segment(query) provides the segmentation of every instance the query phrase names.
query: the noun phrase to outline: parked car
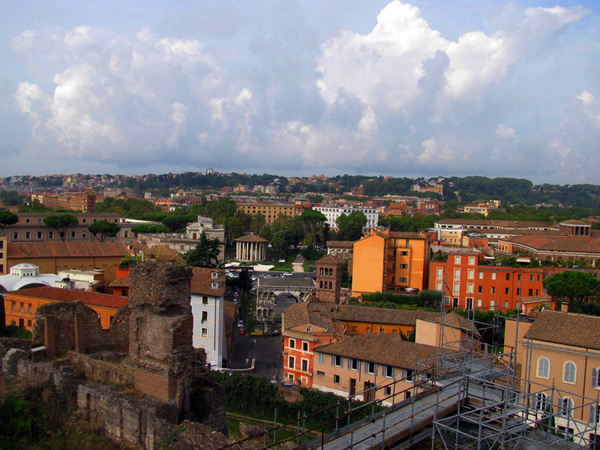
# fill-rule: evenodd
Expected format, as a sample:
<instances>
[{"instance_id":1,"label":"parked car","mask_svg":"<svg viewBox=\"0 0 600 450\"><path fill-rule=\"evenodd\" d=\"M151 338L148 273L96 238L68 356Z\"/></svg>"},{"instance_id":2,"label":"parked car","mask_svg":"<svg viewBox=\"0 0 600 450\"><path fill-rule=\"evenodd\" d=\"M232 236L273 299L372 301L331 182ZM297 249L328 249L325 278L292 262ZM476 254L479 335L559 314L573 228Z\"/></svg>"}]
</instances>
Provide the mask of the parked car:
<instances>
[{"instance_id":1,"label":"parked car","mask_svg":"<svg viewBox=\"0 0 600 450\"><path fill-rule=\"evenodd\" d=\"M239 335L245 335L246 333L245 328L243 327L239 327L238 331Z\"/></svg>"},{"instance_id":2,"label":"parked car","mask_svg":"<svg viewBox=\"0 0 600 450\"><path fill-rule=\"evenodd\" d=\"M253 336L261 336L263 335L263 331L261 330L255 330L250 333Z\"/></svg>"},{"instance_id":3,"label":"parked car","mask_svg":"<svg viewBox=\"0 0 600 450\"><path fill-rule=\"evenodd\" d=\"M245 327L244 326L244 324L242 320L238 320L237 326L241 328Z\"/></svg>"},{"instance_id":4,"label":"parked car","mask_svg":"<svg viewBox=\"0 0 600 450\"><path fill-rule=\"evenodd\" d=\"M279 336L281 334L280 331L281 330L274 330L268 334L270 335L268 336Z\"/></svg>"}]
</instances>

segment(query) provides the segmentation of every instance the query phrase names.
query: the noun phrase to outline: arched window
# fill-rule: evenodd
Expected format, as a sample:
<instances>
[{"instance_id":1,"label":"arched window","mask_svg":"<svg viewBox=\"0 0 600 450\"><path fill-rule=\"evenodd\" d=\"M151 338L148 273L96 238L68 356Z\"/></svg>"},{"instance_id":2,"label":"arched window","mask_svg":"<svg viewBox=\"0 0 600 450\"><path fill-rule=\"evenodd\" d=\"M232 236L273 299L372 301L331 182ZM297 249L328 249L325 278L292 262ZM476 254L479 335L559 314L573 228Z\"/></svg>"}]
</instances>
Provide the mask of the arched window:
<instances>
[{"instance_id":1,"label":"arched window","mask_svg":"<svg viewBox=\"0 0 600 450\"><path fill-rule=\"evenodd\" d=\"M576 375L576 367L574 363L569 361L565 363L563 373L563 381L567 383L575 383Z\"/></svg>"},{"instance_id":2,"label":"arched window","mask_svg":"<svg viewBox=\"0 0 600 450\"><path fill-rule=\"evenodd\" d=\"M322 288L323 288L323 282L321 279L319 282L319 287Z\"/></svg>"},{"instance_id":3,"label":"arched window","mask_svg":"<svg viewBox=\"0 0 600 450\"><path fill-rule=\"evenodd\" d=\"M323 275L324 273L323 267L321 267L320 270L320 275Z\"/></svg>"},{"instance_id":4,"label":"arched window","mask_svg":"<svg viewBox=\"0 0 600 450\"><path fill-rule=\"evenodd\" d=\"M564 417L568 417L572 415L571 414L573 407L573 401L572 399L567 397L561 400L559 406L560 415Z\"/></svg>"},{"instance_id":5,"label":"arched window","mask_svg":"<svg viewBox=\"0 0 600 450\"><path fill-rule=\"evenodd\" d=\"M329 289L332 289L332 283L333 282L329 281Z\"/></svg>"},{"instance_id":6,"label":"arched window","mask_svg":"<svg viewBox=\"0 0 600 450\"><path fill-rule=\"evenodd\" d=\"M543 378L549 378L549 370L550 364L548 359L544 357L543 357L538 360L537 375L538 377Z\"/></svg>"}]
</instances>

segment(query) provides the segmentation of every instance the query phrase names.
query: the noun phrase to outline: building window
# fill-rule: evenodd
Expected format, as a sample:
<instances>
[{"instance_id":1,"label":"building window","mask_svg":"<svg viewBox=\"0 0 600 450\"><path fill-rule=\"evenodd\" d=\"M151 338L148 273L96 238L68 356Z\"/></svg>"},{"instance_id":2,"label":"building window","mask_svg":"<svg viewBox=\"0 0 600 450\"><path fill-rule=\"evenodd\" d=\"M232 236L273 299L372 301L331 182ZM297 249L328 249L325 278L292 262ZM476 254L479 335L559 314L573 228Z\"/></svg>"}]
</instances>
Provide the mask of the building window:
<instances>
[{"instance_id":1,"label":"building window","mask_svg":"<svg viewBox=\"0 0 600 450\"><path fill-rule=\"evenodd\" d=\"M203 296L202 299L202 304L206 304L204 305L208 304L208 298L207 296Z\"/></svg>"},{"instance_id":2,"label":"building window","mask_svg":"<svg viewBox=\"0 0 600 450\"><path fill-rule=\"evenodd\" d=\"M569 417L571 416L571 412L573 408L573 399L567 397L559 401L559 407L560 415L564 417Z\"/></svg>"},{"instance_id":3,"label":"building window","mask_svg":"<svg viewBox=\"0 0 600 450\"><path fill-rule=\"evenodd\" d=\"M482 301L483 300L479 299L477 301L477 306L480 307L482 306Z\"/></svg>"},{"instance_id":4,"label":"building window","mask_svg":"<svg viewBox=\"0 0 600 450\"><path fill-rule=\"evenodd\" d=\"M460 283L454 283L453 290L453 294L455 295L459 295L460 289Z\"/></svg>"},{"instance_id":5,"label":"building window","mask_svg":"<svg viewBox=\"0 0 600 450\"><path fill-rule=\"evenodd\" d=\"M509 307L509 301L505 301L504 304L504 308L507 310Z\"/></svg>"},{"instance_id":6,"label":"building window","mask_svg":"<svg viewBox=\"0 0 600 450\"><path fill-rule=\"evenodd\" d=\"M408 281L407 278L403 277L399 277L399 282L402 283L406 283Z\"/></svg>"},{"instance_id":7,"label":"building window","mask_svg":"<svg viewBox=\"0 0 600 450\"><path fill-rule=\"evenodd\" d=\"M408 256L408 251L401 251L401 256Z\"/></svg>"},{"instance_id":8,"label":"building window","mask_svg":"<svg viewBox=\"0 0 600 450\"><path fill-rule=\"evenodd\" d=\"M469 265L475 265L476 258L474 256L470 256L472 257L469 257Z\"/></svg>"},{"instance_id":9,"label":"building window","mask_svg":"<svg viewBox=\"0 0 600 450\"><path fill-rule=\"evenodd\" d=\"M392 393L392 388L390 386L386 386L384 391L386 396L390 396Z\"/></svg>"},{"instance_id":10,"label":"building window","mask_svg":"<svg viewBox=\"0 0 600 450\"><path fill-rule=\"evenodd\" d=\"M366 362L365 365L365 372L367 373L374 374L376 370L376 364L372 362Z\"/></svg>"},{"instance_id":11,"label":"building window","mask_svg":"<svg viewBox=\"0 0 600 450\"><path fill-rule=\"evenodd\" d=\"M202 315L201 318L202 322L206 322L208 319L208 312L206 311L202 311Z\"/></svg>"},{"instance_id":12,"label":"building window","mask_svg":"<svg viewBox=\"0 0 600 450\"><path fill-rule=\"evenodd\" d=\"M338 375L334 375L334 382L335 384L339 384L340 382L340 376Z\"/></svg>"},{"instance_id":13,"label":"building window","mask_svg":"<svg viewBox=\"0 0 600 450\"><path fill-rule=\"evenodd\" d=\"M494 272L492 272L491 277L492 280L495 280L496 278L496 273Z\"/></svg>"},{"instance_id":14,"label":"building window","mask_svg":"<svg viewBox=\"0 0 600 450\"><path fill-rule=\"evenodd\" d=\"M545 393L541 392L537 394L536 398L535 409L540 411L544 411L546 410L546 406L547 396Z\"/></svg>"},{"instance_id":15,"label":"building window","mask_svg":"<svg viewBox=\"0 0 600 450\"><path fill-rule=\"evenodd\" d=\"M304 372L308 372L309 362L307 359L302 359L301 362L301 370Z\"/></svg>"},{"instance_id":16,"label":"building window","mask_svg":"<svg viewBox=\"0 0 600 450\"><path fill-rule=\"evenodd\" d=\"M468 272L468 278L470 279L474 279L474 271L473 269L469 269Z\"/></svg>"},{"instance_id":17,"label":"building window","mask_svg":"<svg viewBox=\"0 0 600 450\"><path fill-rule=\"evenodd\" d=\"M523 275L519 274L517 276L518 281L521 281L522 280L522 276Z\"/></svg>"},{"instance_id":18,"label":"building window","mask_svg":"<svg viewBox=\"0 0 600 450\"><path fill-rule=\"evenodd\" d=\"M460 269L455 269L454 272L454 279L456 280L460 278Z\"/></svg>"},{"instance_id":19,"label":"building window","mask_svg":"<svg viewBox=\"0 0 600 450\"><path fill-rule=\"evenodd\" d=\"M495 300L490 300L490 309L493 310L494 310L495 304Z\"/></svg>"},{"instance_id":20,"label":"building window","mask_svg":"<svg viewBox=\"0 0 600 450\"><path fill-rule=\"evenodd\" d=\"M350 367L352 370L356 370L356 371L360 370L360 361L357 359L351 359L351 362Z\"/></svg>"},{"instance_id":21,"label":"building window","mask_svg":"<svg viewBox=\"0 0 600 450\"><path fill-rule=\"evenodd\" d=\"M576 367L574 363L569 361L565 363L563 371L563 381L567 383L575 383L576 373Z\"/></svg>"},{"instance_id":22,"label":"building window","mask_svg":"<svg viewBox=\"0 0 600 450\"><path fill-rule=\"evenodd\" d=\"M592 371L592 387L600 387L600 368L593 368Z\"/></svg>"},{"instance_id":23,"label":"building window","mask_svg":"<svg viewBox=\"0 0 600 450\"><path fill-rule=\"evenodd\" d=\"M491 287L491 294L495 294L496 290L496 289L495 287Z\"/></svg>"},{"instance_id":24,"label":"building window","mask_svg":"<svg viewBox=\"0 0 600 450\"><path fill-rule=\"evenodd\" d=\"M400 264L400 268L403 269L408 269L408 265L406 264Z\"/></svg>"},{"instance_id":25,"label":"building window","mask_svg":"<svg viewBox=\"0 0 600 450\"><path fill-rule=\"evenodd\" d=\"M13 239L18 239L19 233L15 231L13 234Z\"/></svg>"},{"instance_id":26,"label":"building window","mask_svg":"<svg viewBox=\"0 0 600 450\"><path fill-rule=\"evenodd\" d=\"M295 339L290 339L289 342L289 347L291 348L295 348Z\"/></svg>"},{"instance_id":27,"label":"building window","mask_svg":"<svg viewBox=\"0 0 600 450\"><path fill-rule=\"evenodd\" d=\"M481 286L478 286L478 293L481 294L483 293L483 286L479 285Z\"/></svg>"},{"instance_id":28,"label":"building window","mask_svg":"<svg viewBox=\"0 0 600 450\"><path fill-rule=\"evenodd\" d=\"M436 290L438 291L442 291L442 282L436 282Z\"/></svg>"},{"instance_id":29,"label":"building window","mask_svg":"<svg viewBox=\"0 0 600 450\"><path fill-rule=\"evenodd\" d=\"M218 277L218 273L216 271L212 271L214 272L211 272L211 276L213 279L217 279Z\"/></svg>"},{"instance_id":30,"label":"building window","mask_svg":"<svg viewBox=\"0 0 600 450\"><path fill-rule=\"evenodd\" d=\"M343 359L341 356L337 355L332 355L332 365L338 367L342 367L343 365Z\"/></svg>"},{"instance_id":31,"label":"building window","mask_svg":"<svg viewBox=\"0 0 600 450\"><path fill-rule=\"evenodd\" d=\"M322 371L317 371L317 376L325 376L325 373Z\"/></svg>"},{"instance_id":32,"label":"building window","mask_svg":"<svg viewBox=\"0 0 600 450\"><path fill-rule=\"evenodd\" d=\"M206 328L202 328L202 337L207 337L208 335L208 329Z\"/></svg>"},{"instance_id":33,"label":"building window","mask_svg":"<svg viewBox=\"0 0 600 450\"><path fill-rule=\"evenodd\" d=\"M506 273L505 276L506 274L506 280L509 281L510 279L510 273Z\"/></svg>"},{"instance_id":34,"label":"building window","mask_svg":"<svg viewBox=\"0 0 600 450\"><path fill-rule=\"evenodd\" d=\"M395 374L395 368L390 366L384 366L383 373L383 374L385 377L394 378Z\"/></svg>"},{"instance_id":35,"label":"building window","mask_svg":"<svg viewBox=\"0 0 600 450\"><path fill-rule=\"evenodd\" d=\"M30 232L26 232L26 237L25 235L26 239L30 239L31 235Z\"/></svg>"},{"instance_id":36,"label":"building window","mask_svg":"<svg viewBox=\"0 0 600 450\"><path fill-rule=\"evenodd\" d=\"M505 295L510 295L510 288L506 287L508 288L505 288Z\"/></svg>"},{"instance_id":37,"label":"building window","mask_svg":"<svg viewBox=\"0 0 600 450\"><path fill-rule=\"evenodd\" d=\"M545 378L548 379L549 377L549 373L550 363L548 359L544 357L543 357L538 360L537 375L537 377L541 378Z\"/></svg>"},{"instance_id":38,"label":"building window","mask_svg":"<svg viewBox=\"0 0 600 450\"><path fill-rule=\"evenodd\" d=\"M483 274L484 276L483 272L479 272L479 279L483 279L484 278Z\"/></svg>"},{"instance_id":39,"label":"building window","mask_svg":"<svg viewBox=\"0 0 600 450\"><path fill-rule=\"evenodd\" d=\"M288 359L288 367L291 369L295 369L295 357L291 356Z\"/></svg>"},{"instance_id":40,"label":"building window","mask_svg":"<svg viewBox=\"0 0 600 450\"><path fill-rule=\"evenodd\" d=\"M600 421L600 408L597 403L595 405L591 405L590 408L589 422L593 424L598 424ZM598 448L596 447L591 447L594 448Z\"/></svg>"},{"instance_id":41,"label":"building window","mask_svg":"<svg viewBox=\"0 0 600 450\"><path fill-rule=\"evenodd\" d=\"M438 279L442 279L443 277L443 269L442 267L438 267L436 270L436 278Z\"/></svg>"},{"instance_id":42,"label":"building window","mask_svg":"<svg viewBox=\"0 0 600 450\"><path fill-rule=\"evenodd\" d=\"M302 351L307 352L309 351L309 343L307 342L302 342Z\"/></svg>"},{"instance_id":43,"label":"building window","mask_svg":"<svg viewBox=\"0 0 600 450\"><path fill-rule=\"evenodd\" d=\"M54 237L54 233L53 231L49 231L48 235L49 239L53 239Z\"/></svg>"},{"instance_id":44,"label":"building window","mask_svg":"<svg viewBox=\"0 0 600 450\"><path fill-rule=\"evenodd\" d=\"M455 256L455 264L461 264L461 256Z\"/></svg>"},{"instance_id":45,"label":"building window","mask_svg":"<svg viewBox=\"0 0 600 450\"><path fill-rule=\"evenodd\" d=\"M530 282L534 282L534 275L530 275Z\"/></svg>"},{"instance_id":46,"label":"building window","mask_svg":"<svg viewBox=\"0 0 600 450\"><path fill-rule=\"evenodd\" d=\"M474 291L474 287L473 283L469 283L467 286L467 293L472 294Z\"/></svg>"}]
</instances>

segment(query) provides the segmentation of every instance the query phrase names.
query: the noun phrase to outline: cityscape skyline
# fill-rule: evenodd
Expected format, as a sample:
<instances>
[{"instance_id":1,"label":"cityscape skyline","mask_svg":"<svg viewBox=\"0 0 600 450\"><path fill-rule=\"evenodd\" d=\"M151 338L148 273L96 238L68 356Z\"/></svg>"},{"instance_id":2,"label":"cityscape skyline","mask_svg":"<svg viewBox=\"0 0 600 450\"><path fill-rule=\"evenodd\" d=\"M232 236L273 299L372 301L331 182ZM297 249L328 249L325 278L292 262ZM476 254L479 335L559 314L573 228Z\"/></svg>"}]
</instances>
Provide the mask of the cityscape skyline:
<instances>
[{"instance_id":1,"label":"cityscape skyline","mask_svg":"<svg viewBox=\"0 0 600 450\"><path fill-rule=\"evenodd\" d=\"M0 138L1 176L82 173L139 174L202 171L209 167L221 172L276 173L285 176L354 174L402 177L465 176L512 177L557 184L593 183L600 168L595 149L600 139L599 77L599 8L596 2L526 0L514 2L480 1L335 1L322 5L291 1L282 6L264 0L235 6L220 2L132 2L122 3L67 2L55 4L36 1L0 4L0 54L7 63L0 71Z\"/></svg>"}]
</instances>

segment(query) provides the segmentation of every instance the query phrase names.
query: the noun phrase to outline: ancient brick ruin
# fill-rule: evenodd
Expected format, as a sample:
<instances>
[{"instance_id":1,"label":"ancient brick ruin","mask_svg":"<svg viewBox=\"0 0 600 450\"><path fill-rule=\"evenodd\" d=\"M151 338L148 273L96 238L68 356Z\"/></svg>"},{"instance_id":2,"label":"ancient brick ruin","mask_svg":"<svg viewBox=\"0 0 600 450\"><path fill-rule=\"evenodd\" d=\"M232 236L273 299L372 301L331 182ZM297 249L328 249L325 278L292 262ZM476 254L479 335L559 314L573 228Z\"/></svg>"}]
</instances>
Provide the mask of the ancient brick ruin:
<instances>
[{"instance_id":1,"label":"ancient brick ruin","mask_svg":"<svg viewBox=\"0 0 600 450\"><path fill-rule=\"evenodd\" d=\"M196 437L208 433L206 442L197 443L198 448L215 448L207 442L219 442L218 447L225 445L227 438L213 431L225 431L224 392L219 386L211 386L210 377L198 369L201 356L192 346L193 319L190 303L191 268L185 264L173 263L147 262L132 269L130 276L130 290L129 305L120 309L113 319L110 329L102 330L96 312L79 302L48 304L37 309L32 348L45 348L46 356L39 362L32 361L31 352L15 351L6 352L6 372L21 377L35 377L55 386L68 401L75 402L80 414L99 425L107 435L117 440L151 449L172 435L182 421L188 419L197 420L190 405L190 393L199 387L211 408L210 414L201 420L214 428L194 422L185 422Z\"/></svg>"}]
</instances>

